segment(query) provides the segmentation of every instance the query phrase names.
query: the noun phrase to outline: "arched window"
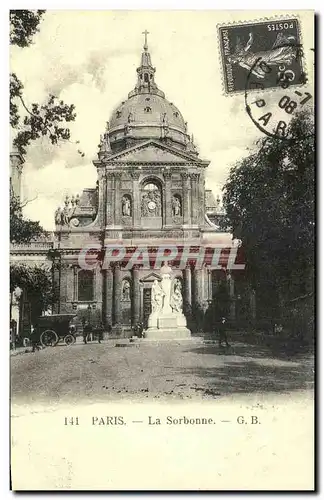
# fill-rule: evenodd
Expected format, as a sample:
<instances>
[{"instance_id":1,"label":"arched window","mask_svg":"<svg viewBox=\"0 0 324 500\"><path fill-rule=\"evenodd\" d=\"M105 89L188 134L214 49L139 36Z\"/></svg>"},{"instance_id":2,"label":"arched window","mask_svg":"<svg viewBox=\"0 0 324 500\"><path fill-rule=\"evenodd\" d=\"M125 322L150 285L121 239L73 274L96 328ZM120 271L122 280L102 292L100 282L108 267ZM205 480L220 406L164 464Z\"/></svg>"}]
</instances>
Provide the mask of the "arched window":
<instances>
[{"instance_id":1,"label":"arched window","mask_svg":"<svg viewBox=\"0 0 324 500\"><path fill-rule=\"evenodd\" d=\"M144 109L144 112L147 113L151 113L152 109L148 106L147 105Z\"/></svg>"},{"instance_id":2,"label":"arched window","mask_svg":"<svg viewBox=\"0 0 324 500\"><path fill-rule=\"evenodd\" d=\"M143 189L145 191L159 191L159 187L157 186L158 185L152 182L150 182L146 184L145 185Z\"/></svg>"},{"instance_id":3,"label":"arched window","mask_svg":"<svg viewBox=\"0 0 324 500\"><path fill-rule=\"evenodd\" d=\"M148 82L149 80L149 76L146 72L144 75L144 82Z\"/></svg>"},{"instance_id":4,"label":"arched window","mask_svg":"<svg viewBox=\"0 0 324 500\"><path fill-rule=\"evenodd\" d=\"M161 187L155 182L149 179L142 188L141 201L141 212L142 216L147 217L161 217L162 213L162 194Z\"/></svg>"},{"instance_id":5,"label":"arched window","mask_svg":"<svg viewBox=\"0 0 324 500\"><path fill-rule=\"evenodd\" d=\"M94 272L91 270L85 270L81 269L78 274L78 301L83 302L89 302L94 300Z\"/></svg>"}]
</instances>

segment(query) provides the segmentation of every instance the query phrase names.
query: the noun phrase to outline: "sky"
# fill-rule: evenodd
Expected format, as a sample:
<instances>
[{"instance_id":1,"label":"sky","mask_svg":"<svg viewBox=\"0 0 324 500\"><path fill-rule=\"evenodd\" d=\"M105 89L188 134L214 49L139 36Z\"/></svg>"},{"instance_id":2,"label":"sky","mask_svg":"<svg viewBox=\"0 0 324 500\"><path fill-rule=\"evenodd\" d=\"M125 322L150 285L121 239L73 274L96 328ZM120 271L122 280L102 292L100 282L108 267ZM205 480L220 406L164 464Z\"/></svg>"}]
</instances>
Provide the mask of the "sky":
<instances>
[{"instance_id":1,"label":"sky","mask_svg":"<svg viewBox=\"0 0 324 500\"><path fill-rule=\"evenodd\" d=\"M216 25L264 19L268 11L53 11L46 12L32 46L24 49L11 47L10 70L17 73L24 85L25 103L42 102L50 92L76 107L77 118L70 126L72 134L71 142L53 146L45 139L36 141L28 148L23 175L23 199L29 201L25 208L25 215L40 222L48 230L54 229L54 212L68 194L81 194L82 188L95 187L96 169L91 162L96 158L100 137L114 109L134 87L143 44L143 30L149 30L148 42L153 64L156 68L155 82L166 93L166 98L177 106L188 123L188 132L193 135L201 158L211 161L206 173L206 188L212 189L215 194L220 194L231 165L246 155L257 139L263 136L246 113L243 93L232 96L225 95L224 84ZM313 13L309 11L298 12L307 67L313 69ZM268 16L291 14L295 16L294 12L276 11ZM78 147L85 153L84 159L77 153ZM72 141L81 141L78 146ZM312 81L311 69L309 75Z\"/></svg>"}]
</instances>

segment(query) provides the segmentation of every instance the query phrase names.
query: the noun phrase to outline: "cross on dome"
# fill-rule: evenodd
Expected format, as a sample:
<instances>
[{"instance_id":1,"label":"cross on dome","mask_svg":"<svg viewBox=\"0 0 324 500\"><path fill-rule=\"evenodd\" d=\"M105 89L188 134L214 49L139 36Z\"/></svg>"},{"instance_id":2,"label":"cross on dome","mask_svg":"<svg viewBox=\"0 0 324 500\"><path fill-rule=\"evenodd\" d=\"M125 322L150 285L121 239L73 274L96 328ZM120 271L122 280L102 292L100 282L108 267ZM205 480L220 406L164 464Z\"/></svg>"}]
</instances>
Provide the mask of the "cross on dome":
<instances>
[{"instance_id":1,"label":"cross on dome","mask_svg":"<svg viewBox=\"0 0 324 500\"><path fill-rule=\"evenodd\" d=\"M143 34L145 38L144 39L144 45L143 47L146 52L148 50L147 37L147 35L150 33L146 30L143 32L141 33Z\"/></svg>"}]
</instances>

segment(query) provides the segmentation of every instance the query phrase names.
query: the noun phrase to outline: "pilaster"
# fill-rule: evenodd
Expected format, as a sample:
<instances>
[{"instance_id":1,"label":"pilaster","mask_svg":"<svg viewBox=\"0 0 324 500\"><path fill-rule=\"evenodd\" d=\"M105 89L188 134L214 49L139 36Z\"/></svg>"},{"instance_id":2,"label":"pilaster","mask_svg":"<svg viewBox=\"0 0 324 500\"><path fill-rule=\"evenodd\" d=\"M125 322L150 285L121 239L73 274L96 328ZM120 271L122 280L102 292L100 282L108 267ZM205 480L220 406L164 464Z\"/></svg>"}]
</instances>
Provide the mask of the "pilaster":
<instances>
[{"instance_id":1,"label":"pilaster","mask_svg":"<svg viewBox=\"0 0 324 500\"><path fill-rule=\"evenodd\" d=\"M115 205L114 203L115 209L115 225L119 226L121 223L121 197L120 199L121 191L121 179L122 173L120 172L115 172L114 175L115 180L114 185L114 191Z\"/></svg>"},{"instance_id":2,"label":"pilaster","mask_svg":"<svg viewBox=\"0 0 324 500\"><path fill-rule=\"evenodd\" d=\"M121 303L122 285L120 264L115 262L114 268L114 275L113 298L113 302L114 306L113 311L114 315L114 324L119 324L121 321Z\"/></svg>"},{"instance_id":3,"label":"pilaster","mask_svg":"<svg viewBox=\"0 0 324 500\"><path fill-rule=\"evenodd\" d=\"M165 225L167 226L171 226L173 225L172 216L172 209L171 188L171 177L172 175L170 171L167 171L163 173L163 174L165 181L165 210L166 214L165 219Z\"/></svg>"},{"instance_id":4,"label":"pilaster","mask_svg":"<svg viewBox=\"0 0 324 500\"><path fill-rule=\"evenodd\" d=\"M132 205L133 225L135 227L140 227L141 214L140 211L140 192L138 180L139 180L139 172L135 171L131 171L132 183L132 195L133 201L132 199L133 207Z\"/></svg>"},{"instance_id":5,"label":"pilaster","mask_svg":"<svg viewBox=\"0 0 324 500\"><path fill-rule=\"evenodd\" d=\"M180 174L182 175L183 191L183 217L184 225L189 225L191 222L191 210L190 203L191 187L189 175L187 172Z\"/></svg>"},{"instance_id":6,"label":"pilaster","mask_svg":"<svg viewBox=\"0 0 324 500\"><path fill-rule=\"evenodd\" d=\"M192 289L191 291L192 285L192 280L191 269L188 265L183 271L184 287L184 303L186 308L191 309L192 301Z\"/></svg>"},{"instance_id":7,"label":"pilaster","mask_svg":"<svg viewBox=\"0 0 324 500\"><path fill-rule=\"evenodd\" d=\"M133 325L135 325L139 323L140 319L140 290L139 275L139 271L138 266L134 266L132 270L132 281L133 303Z\"/></svg>"},{"instance_id":8,"label":"pilaster","mask_svg":"<svg viewBox=\"0 0 324 500\"><path fill-rule=\"evenodd\" d=\"M104 290L105 307L104 308L104 323L108 326L112 326L112 319L113 297L113 272L110 266L107 269L103 270Z\"/></svg>"},{"instance_id":9,"label":"pilaster","mask_svg":"<svg viewBox=\"0 0 324 500\"><path fill-rule=\"evenodd\" d=\"M191 175L190 173L191 185L191 218L193 225L197 225L198 221L199 207L198 190L199 174L197 173L192 173Z\"/></svg>"}]
</instances>

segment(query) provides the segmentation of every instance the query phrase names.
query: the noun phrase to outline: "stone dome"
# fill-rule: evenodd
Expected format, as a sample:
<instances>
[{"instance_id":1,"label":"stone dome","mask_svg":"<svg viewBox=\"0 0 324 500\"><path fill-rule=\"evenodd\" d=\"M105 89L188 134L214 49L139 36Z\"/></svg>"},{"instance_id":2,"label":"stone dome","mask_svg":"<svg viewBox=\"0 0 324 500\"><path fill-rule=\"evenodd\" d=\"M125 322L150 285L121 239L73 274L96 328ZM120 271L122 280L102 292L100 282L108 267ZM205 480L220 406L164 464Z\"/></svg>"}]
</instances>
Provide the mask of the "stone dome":
<instances>
[{"instance_id":1,"label":"stone dome","mask_svg":"<svg viewBox=\"0 0 324 500\"><path fill-rule=\"evenodd\" d=\"M187 132L187 124L178 108L172 103L167 100L164 93L160 90L155 82L154 76L156 71L151 62L151 57L148 51L147 41L145 38L144 50L142 54L140 67L137 70L138 79L134 89L128 95L128 99L122 102L113 112L108 123L106 134L112 153L136 144L138 141L142 141L148 139L163 140L167 143L181 150L185 150L190 154L197 154L194 146Z\"/></svg>"},{"instance_id":2,"label":"stone dome","mask_svg":"<svg viewBox=\"0 0 324 500\"><path fill-rule=\"evenodd\" d=\"M183 118L177 107L161 96L151 93L149 94L136 94L120 104L114 111L110 120L110 131L113 132L113 130L129 123L133 126L144 123L160 126L166 123L171 127L177 128L186 134L186 126Z\"/></svg>"}]
</instances>

